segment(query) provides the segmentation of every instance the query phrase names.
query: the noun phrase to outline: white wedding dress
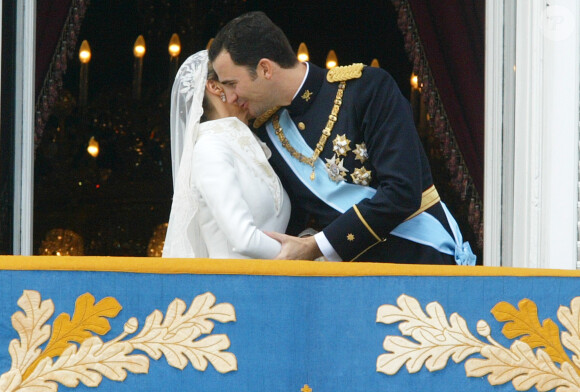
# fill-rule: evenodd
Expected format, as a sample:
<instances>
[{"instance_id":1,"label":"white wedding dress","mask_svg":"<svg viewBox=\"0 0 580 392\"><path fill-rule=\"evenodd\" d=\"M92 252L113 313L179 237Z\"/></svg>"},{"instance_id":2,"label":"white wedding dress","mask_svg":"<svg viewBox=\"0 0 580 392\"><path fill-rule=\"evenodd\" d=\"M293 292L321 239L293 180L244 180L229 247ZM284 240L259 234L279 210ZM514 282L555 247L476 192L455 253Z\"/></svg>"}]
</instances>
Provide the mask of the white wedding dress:
<instances>
[{"instance_id":1,"label":"white wedding dress","mask_svg":"<svg viewBox=\"0 0 580 392\"><path fill-rule=\"evenodd\" d=\"M203 50L189 57L179 69L172 90L170 121L174 195L162 257L189 258L275 258L281 249L280 243L266 235L263 231L270 231L284 233L290 216L290 201L277 176L268 162L270 151L239 118L229 117L201 123L208 70L207 50Z\"/></svg>"},{"instance_id":2,"label":"white wedding dress","mask_svg":"<svg viewBox=\"0 0 580 392\"><path fill-rule=\"evenodd\" d=\"M273 259L279 252L281 247L279 242L267 236L263 231L272 231L284 233L290 216L290 201L277 176L267 160L268 149L250 130L247 126L234 117L200 123L196 145L186 140L177 180L181 185L185 182L189 185L175 192L163 257L255 258Z\"/></svg>"}]
</instances>

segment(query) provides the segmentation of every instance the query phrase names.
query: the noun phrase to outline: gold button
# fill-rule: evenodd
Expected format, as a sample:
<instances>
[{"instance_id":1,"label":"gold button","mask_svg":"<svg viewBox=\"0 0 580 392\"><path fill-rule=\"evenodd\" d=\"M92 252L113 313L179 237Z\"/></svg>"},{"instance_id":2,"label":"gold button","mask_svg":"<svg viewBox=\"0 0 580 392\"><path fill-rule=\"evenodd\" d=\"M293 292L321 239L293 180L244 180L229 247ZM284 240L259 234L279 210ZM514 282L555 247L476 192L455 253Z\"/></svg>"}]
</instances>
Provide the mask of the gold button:
<instances>
[{"instance_id":1,"label":"gold button","mask_svg":"<svg viewBox=\"0 0 580 392\"><path fill-rule=\"evenodd\" d=\"M306 127L304 123L303 122L299 122L298 124L298 128L301 130L305 130Z\"/></svg>"}]
</instances>

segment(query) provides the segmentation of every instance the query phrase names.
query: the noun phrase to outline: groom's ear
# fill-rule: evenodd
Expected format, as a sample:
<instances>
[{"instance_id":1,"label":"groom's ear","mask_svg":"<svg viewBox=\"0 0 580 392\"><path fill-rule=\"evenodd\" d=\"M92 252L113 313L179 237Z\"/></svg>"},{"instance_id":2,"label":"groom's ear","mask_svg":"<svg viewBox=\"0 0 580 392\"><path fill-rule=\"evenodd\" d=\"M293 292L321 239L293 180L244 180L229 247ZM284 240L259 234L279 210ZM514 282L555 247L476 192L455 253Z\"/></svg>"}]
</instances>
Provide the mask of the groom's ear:
<instances>
[{"instance_id":1,"label":"groom's ear","mask_svg":"<svg viewBox=\"0 0 580 392\"><path fill-rule=\"evenodd\" d=\"M273 64L272 60L266 58L262 58L258 63L257 69L257 73L266 79L271 79L273 71Z\"/></svg>"}]
</instances>

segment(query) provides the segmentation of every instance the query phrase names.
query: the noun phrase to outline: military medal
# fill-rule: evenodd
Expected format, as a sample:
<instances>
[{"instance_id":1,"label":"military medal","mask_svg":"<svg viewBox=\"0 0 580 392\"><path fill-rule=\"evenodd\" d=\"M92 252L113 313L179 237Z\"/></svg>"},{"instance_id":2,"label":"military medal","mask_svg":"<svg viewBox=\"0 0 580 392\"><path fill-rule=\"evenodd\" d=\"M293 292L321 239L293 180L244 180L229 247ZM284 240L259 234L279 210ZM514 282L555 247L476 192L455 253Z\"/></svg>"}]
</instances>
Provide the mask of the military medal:
<instances>
[{"instance_id":1,"label":"military medal","mask_svg":"<svg viewBox=\"0 0 580 392\"><path fill-rule=\"evenodd\" d=\"M369 186L372 178L371 173L371 171L366 170L365 166L360 168L356 168L352 174L351 175L354 184L366 186Z\"/></svg>"},{"instance_id":2,"label":"military medal","mask_svg":"<svg viewBox=\"0 0 580 392\"><path fill-rule=\"evenodd\" d=\"M355 160L359 160L362 164L363 163L368 159L368 153L367 148L365 143L364 142L360 144L356 144L356 149L352 151L356 156L355 155Z\"/></svg>"},{"instance_id":3,"label":"military medal","mask_svg":"<svg viewBox=\"0 0 580 392\"><path fill-rule=\"evenodd\" d=\"M344 177L348 169L344 168L343 163L343 159L339 159L336 155L330 159L326 159L326 166L328 174L331 180L338 182L346 180Z\"/></svg>"},{"instance_id":4,"label":"military medal","mask_svg":"<svg viewBox=\"0 0 580 392\"><path fill-rule=\"evenodd\" d=\"M333 150L337 155L338 156L346 156L349 150L350 151L351 150L350 145L350 140L346 138L345 134L341 135L337 135L333 141Z\"/></svg>"}]
</instances>

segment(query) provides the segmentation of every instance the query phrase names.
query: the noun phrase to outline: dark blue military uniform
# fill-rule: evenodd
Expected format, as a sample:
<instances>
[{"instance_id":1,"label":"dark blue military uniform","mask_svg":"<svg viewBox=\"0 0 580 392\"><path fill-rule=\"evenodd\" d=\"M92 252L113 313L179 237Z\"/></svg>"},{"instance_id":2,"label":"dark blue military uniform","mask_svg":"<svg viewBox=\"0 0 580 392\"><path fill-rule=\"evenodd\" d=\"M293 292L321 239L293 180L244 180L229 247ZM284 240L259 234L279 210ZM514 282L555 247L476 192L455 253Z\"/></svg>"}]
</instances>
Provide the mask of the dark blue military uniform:
<instances>
[{"instance_id":1,"label":"dark blue military uniform","mask_svg":"<svg viewBox=\"0 0 580 392\"><path fill-rule=\"evenodd\" d=\"M387 72L379 68L364 67L360 78L347 80L340 109L331 134L320 156L323 161L339 158L347 172L343 172L346 182L364 184L370 180L369 185L378 191L372 199L364 199L342 214L329 206L312 193L295 175L272 144L262 126L259 133L261 138L267 142L273 153L271 162L292 200L292 216L288 234L295 235L308 226L322 229L329 242L344 261L373 261L407 263L455 264L453 257L439 252L434 248L394 236L389 234L394 228L419 209L423 192L433 185L429 164L414 125L409 102L403 97L394 80ZM326 77L328 71L309 63L309 72L304 84L287 110L308 145L314 149L329 118L340 83L328 81ZM440 203L436 203L426 211L441 221L446 229L451 232ZM340 156L334 148L333 141L338 140L343 152ZM361 178L361 173L367 173L365 177Z\"/></svg>"}]
</instances>

